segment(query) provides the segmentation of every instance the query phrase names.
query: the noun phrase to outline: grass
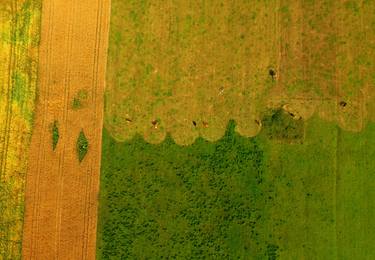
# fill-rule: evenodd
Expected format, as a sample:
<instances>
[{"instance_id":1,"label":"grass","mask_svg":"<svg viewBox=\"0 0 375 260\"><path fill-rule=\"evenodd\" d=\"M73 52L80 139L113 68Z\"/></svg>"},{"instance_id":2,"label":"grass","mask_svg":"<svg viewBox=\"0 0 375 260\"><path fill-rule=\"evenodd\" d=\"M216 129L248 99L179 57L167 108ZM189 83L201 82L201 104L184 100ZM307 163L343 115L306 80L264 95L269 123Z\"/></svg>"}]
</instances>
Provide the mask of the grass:
<instances>
[{"instance_id":1,"label":"grass","mask_svg":"<svg viewBox=\"0 0 375 260\"><path fill-rule=\"evenodd\" d=\"M77 142L77 151L79 162L83 162L82 161L86 155L88 151L89 145L89 143L83 131L84 130L81 130L78 137Z\"/></svg>"},{"instance_id":2,"label":"grass","mask_svg":"<svg viewBox=\"0 0 375 260\"><path fill-rule=\"evenodd\" d=\"M238 1L212 0L193 2L184 0L170 3L160 0L150 2L144 1L125 1L113 0L109 43L105 114L107 127L119 141L131 139L135 134L143 134L148 142L160 143L169 132L176 142L182 145L189 145L199 136L216 141L225 131L225 126L230 119L235 119L242 135L253 136L258 128L253 119L260 120L269 103L286 104L295 102L295 112L306 111L299 114L305 118L311 117L310 107L325 119L335 122L346 130L359 131L363 127L357 120L353 120L352 115L369 115L373 113L361 113L360 107L366 103L374 103L374 98L370 96L374 82L375 49L370 47L368 43L375 35L373 28L375 1L334 1L330 0L310 1ZM149 126L154 117L160 117L162 127L155 130ZM189 126L192 120L208 122L209 128ZM338 109L337 99L350 100L346 110ZM269 67L278 71L274 80L269 75ZM133 118L132 124L126 124L126 116Z\"/></svg>"},{"instance_id":3,"label":"grass","mask_svg":"<svg viewBox=\"0 0 375 260\"><path fill-rule=\"evenodd\" d=\"M104 131L103 161L100 204L98 258L103 259L146 258L159 259L164 258L183 259L243 257L250 254L255 257L265 256L268 238L263 236L261 228L267 215L262 194L265 188L262 184L265 165L262 144L257 140L243 138L234 133L234 125L232 122L223 139L214 144L200 139L191 146L183 147L177 145L169 138L160 145L147 144L139 136L132 141L121 144L114 140Z\"/></svg>"},{"instance_id":4,"label":"grass","mask_svg":"<svg viewBox=\"0 0 375 260\"><path fill-rule=\"evenodd\" d=\"M369 231L375 229L375 208L371 206L375 198L375 162L373 158L375 158L375 125L371 123L363 133L356 135L338 129L338 138L337 169L339 176L336 188L338 199L336 203L337 213L337 223L338 237L337 244L340 249L337 254L338 259L371 259L375 257L373 242L375 239L375 234Z\"/></svg>"},{"instance_id":5,"label":"grass","mask_svg":"<svg viewBox=\"0 0 375 260\"><path fill-rule=\"evenodd\" d=\"M375 113L371 108L374 101L370 94L374 81L375 48L369 47L368 40L374 38L374 1L346 1L344 5L332 0L310 1L284 1L280 7L278 1L181 1L177 2L153 1L113 1L112 3L105 110L105 128L104 132L98 238L98 258L107 259L167 258L190 259L207 258L234 259L371 259L375 257L372 243L375 235L365 231L374 229L374 211L370 205L375 198L374 189L374 123L362 130L363 123ZM260 135L249 139L238 135L254 136L258 129L255 121L263 125ZM296 116L277 109L286 104ZM297 114L309 118L313 110L316 116L306 121L296 118ZM225 131L229 119L235 119L237 134L232 122ZM271 67L277 72L273 79L268 73ZM150 122L159 118L157 130ZM369 103L367 113L361 109ZM342 129L360 132L355 134Z\"/></svg>"},{"instance_id":6,"label":"grass","mask_svg":"<svg viewBox=\"0 0 375 260\"><path fill-rule=\"evenodd\" d=\"M39 37L41 1L37 0L21 0L11 1L1 1L0 8L0 259L21 259L21 247L24 210L24 190L28 159L27 154L32 130L37 86L37 68Z\"/></svg>"},{"instance_id":7,"label":"grass","mask_svg":"<svg viewBox=\"0 0 375 260\"><path fill-rule=\"evenodd\" d=\"M128 259L147 258L200 259L204 258L233 259L369 259L375 256L372 244L375 235L365 230L373 228L375 212L368 204L375 199L373 171L375 165L372 159L375 152L375 125L371 124L364 132L356 134L343 131L331 123L326 123L315 117L306 122L306 133L302 143L275 142L264 129L256 138L240 137L234 130L234 122L230 123L224 138L212 143L199 138L192 146L179 146L169 137L159 145L147 144L139 135L130 141L118 143L105 130L103 137L103 154L100 198L97 259Z\"/></svg>"},{"instance_id":8,"label":"grass","mask_svg":"<svg viewBox=\"0 0 375 260\"><path fill-rule=\"evenodd\" d=\"M112 8L109 45L108 79L106 99L106 120L119 141L129 139L137 133L142 133L149 142L160 143L168 132L172 134L176 142L183 145L191 144L199 135L211 140L216 140L223 135L230 116L242 118L236 122L247 128L248 124L247 117L256 116L261 97L274 82L269 75L269 68L277 64L277 52L272 51L276 46L276 39L271 38L268 31L260 29L259 24L273 24L277 10L275 1L217 1L213 0L193 2L185 0L168 4L164 1L112 1ZM157 129L149 127L153 118L161 118L161 127ZM191 126L191 121L204 121L208 123L208 128ZM133 118L132 124L126 124L126 116ZM238 98L238 89L244 93L243 98ZM257 62L248 62L256 58ZM258 128L255 123L252 128Z\"/></svg>"}]
</instances>

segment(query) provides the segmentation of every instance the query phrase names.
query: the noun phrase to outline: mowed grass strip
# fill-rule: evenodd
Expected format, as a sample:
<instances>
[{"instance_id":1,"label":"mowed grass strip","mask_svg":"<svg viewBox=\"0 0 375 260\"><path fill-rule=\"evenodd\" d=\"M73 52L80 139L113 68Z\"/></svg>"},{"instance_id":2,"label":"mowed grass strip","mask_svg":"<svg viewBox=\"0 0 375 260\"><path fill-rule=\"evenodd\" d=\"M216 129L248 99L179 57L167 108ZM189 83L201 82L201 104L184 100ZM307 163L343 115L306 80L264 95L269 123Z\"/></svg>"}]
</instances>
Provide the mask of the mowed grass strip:
<instances>
[{"instance_id":1,"label":"mowed grass strip","mask_svg":"<svg viewBox=\"0 0 375 260\"><path fill-rule=\"evenodd\" d=\"M6 0L0 2L0 259L20 259L24 208L24 191L27 162L27 150L29 145L33 122L34 105L36 96L38 49L41 1L27 0Z\"/></svg>"},{"instance_id":2,"label":"mowed grass strip","mask_svg":"<svg viewBox=\"0 0 375 260\"><path fill-rule=\"evenodd\" d=\"M156 1L125 1L113 0L112 4L105 112L105 125L117 141L128 140L138 132L150 143L161 143L169 132L177 144L190 145L199 136L211 141L216 141L223 135L228 121L233 118L236 122L236 131L247 137L256 135L261 129L260 120L269 108L277 109L284 106L286 110L306 119L316 113L323 119L334 122L345 130L360 131L373 118L375 74L375 54L373 44L375 37L374 23L375 1L329 0L314 1L290 0L248 1L214 1L194 2L182 0L176 2ZM158 128L151 123L158 120ZM340 106L343 101L347 106Z\"/></svg>"},{"instance_id":3,"label":"mowed grass strip","mask_svg":"<svg viewBox=\"0 0 375 260\"><path fill-rule=\"evenodd\" d=\"M150 143L161 143L169 132L176 142L183 145L192 144L197 137L202 136L211 141L218 140L225 133L227 124L230 119L235 119L237 123L237 131L246 136L254 136L260 129L255 120L260 118L263 99L268 90L276 85L269 73L269 69L277 67L278 53L277 23L278 11L277 1L226 1L222 0L194 1L125 1L114 0L112 6L108 60L105 115L105 124L115 138L120 141L129 139L137 133L141 134ZM155 120L159 121L157 129L151 124Z\"/></svg>"}]
</instances>

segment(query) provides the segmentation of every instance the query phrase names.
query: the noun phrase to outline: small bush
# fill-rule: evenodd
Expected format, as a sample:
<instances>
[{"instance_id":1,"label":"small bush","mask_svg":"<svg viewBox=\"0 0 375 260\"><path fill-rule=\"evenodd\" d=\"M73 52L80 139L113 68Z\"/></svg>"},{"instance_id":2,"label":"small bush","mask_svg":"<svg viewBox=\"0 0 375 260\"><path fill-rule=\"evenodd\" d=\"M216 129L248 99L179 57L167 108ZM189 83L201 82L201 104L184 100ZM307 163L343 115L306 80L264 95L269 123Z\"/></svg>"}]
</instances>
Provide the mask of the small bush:
<instances>
[{"instance_id":1,"label":"small bush","mask_svg":"<svg viewBox=\"0 0 375 260\"><path fill-rule=\"evenodd\" d=\"M75 110L80 109L82 106L80 99L76 98L73 99L72 108Z\"/></svg>"},{"instance_id":2,"label":"small bush","mask_svg":"<svg viewBox=\"0 0 375 260\"><path fill-rule=\"evenodd\" d=\"M278 110L273 110L266 114L262 120L263 124L263 131L269 139L279 140L287 142L302 142L304 137L304 122L301 118L295 119L293 114L287 112L282 109L276 109Z\"/></svg>"},{"instance_id":3,"label":"small bush","mask_svg":"<svg viewBox=\"0 0 375 260\"><path fill-rule=\"evenodd\" d=\"M57 146L59 138L59 135L58 122L55 120L53 124L52 131L52 142L53 150L55 150Z\"/></svg>"},{"instance_id":4,"label":"small bush","mask_svg":"<svg viewBox=\"0 0 375 260\"><path fill-rule=\"evenodd\" d=\"M83 90L80 90L73 99L72 104L72 106L73 110L77 110L82 108L85 105L88 95L87 91Z\"/></svg>"},{"instance_id":5,"label":"small bush","mask_svg":"<svg viewBox=\"0 0 375 260\"><path fill-rule=\"evenodd\" d=\"M80 163L83 160L87 153L89 145L88 141L82 129L81 131L78 138L77 143L77 150L78 156Z\"/></svg>"},{"instance_id":6,"label":"small bush","mask_svg":"<svg viewBox=\"0 0 375 260\"><path fill-rule=\"evenodd\" d=\"M271 260L275 260L278 259L279 255L278 254L279 246L271 244L269 244L268 243L266 252L267 254L267 259Z\"/></svg>"}]
</instances>

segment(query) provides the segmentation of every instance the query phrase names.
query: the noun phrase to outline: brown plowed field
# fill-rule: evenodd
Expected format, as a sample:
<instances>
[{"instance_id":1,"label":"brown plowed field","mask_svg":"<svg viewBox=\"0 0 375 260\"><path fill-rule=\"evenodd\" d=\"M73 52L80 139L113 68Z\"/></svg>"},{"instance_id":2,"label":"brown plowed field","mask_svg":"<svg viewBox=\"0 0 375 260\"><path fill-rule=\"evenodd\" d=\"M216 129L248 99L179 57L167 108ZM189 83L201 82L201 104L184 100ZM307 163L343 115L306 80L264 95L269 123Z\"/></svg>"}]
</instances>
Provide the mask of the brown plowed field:
<instances>
[{"instance_id":1,"label":"brown plowed field","mask_svg":"<svg viewBox=\"0 0 375 260\"><path fill-rule=\"evenodd\" d=\"M39 86L36 117L31 146L29 170L27 174L26 195L26 206L23 245L23 259L95 259L95 251L97 211L97 199L100 169L103 93L105 82L105 71L110 0L55 0L43 2L39 78ZM88 151L81 163L78 161L77 140L82 129L88 141ZM59 139L55 150L53 150L52 124L57 121ZM77 106L73 101L77 96L85 98Z\"/></svg>"}]
</instances>

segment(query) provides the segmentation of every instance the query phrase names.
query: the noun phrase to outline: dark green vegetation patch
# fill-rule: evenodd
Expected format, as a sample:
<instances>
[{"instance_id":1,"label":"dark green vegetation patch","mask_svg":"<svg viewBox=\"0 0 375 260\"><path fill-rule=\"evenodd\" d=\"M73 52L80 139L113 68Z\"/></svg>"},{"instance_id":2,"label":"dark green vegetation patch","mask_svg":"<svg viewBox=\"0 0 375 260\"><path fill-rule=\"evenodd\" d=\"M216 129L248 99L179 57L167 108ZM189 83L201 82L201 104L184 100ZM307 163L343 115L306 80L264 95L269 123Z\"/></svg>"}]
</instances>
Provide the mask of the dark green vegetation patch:
<instances>
[{"instance_id":1,"label":"dark green vegetation patch","mask_svg":"<svg viewBox=\"0 0 375 260\"><path fill-rule=\"evenodd\" d=\"M83 90L80 90L75 96L73 99L72 104L72 108L73 110L77 110L83 108L86 102L88 95L87 91Z\"/></svg>"},{"instance_id":2,"label":"dark green vegetation patch","mask_svg":"<svg viewBox=\"0 0 375 260\"><path fill-rule=\"evenodd\" d=\"M355 134L343 131L333 125L314 118L306 122L304 142L295 144L279 142L269 138L267 129L255 138L245 138L236 134L231 123L224 137L219 141L212 143L199 139L191 146L177 146L169 137L160 145L147 144L141 137L119 144L104 130L98 235L98 259L371 259L375 257L373 247L375 234L367 231L375 229L375 208L369 206L375 198L375 160L375 124L370 125L363 133Z\"/></svg>"},{"instance_id":3,"label":"dark green vegetation patch","mask_svg":"<svg viewBox=\"0 0 375 260\"><path fill-rule=\"evenodd\" d=\"M263 122L263 130L267 136L271 139L273 139L291 143L298 142L302 142L304 137L304 121L300 118L296 118L296 115L289 113L282 109L276 109L278 110L273 110L263 117L262 124Z\"/></svg>"},{"instance_id":4,"label":"dark green vegetation patch","mask_svg":"<svg viewBox=\"0 0 375 260\"><path fill-rule=\"evenodd\" d=\"M52 142L53 150L55 150L57 146L59 139L59 133L58 122L55 120L52 127Z\"/></svg>"},{"instance_id":5,"label":"dark green vegetation patch","mask_svg":"<svg viewBox=\"0 0 375 260\"><path fill-rule=\"evenodd\" d=\"M77 150L78 156L80 163L83 160L87 153L89 146L88 140L87 139L82 129L78 137L77 142Z\"/></svg>"},{"instance_id":6,"label":"dark green vegetation patch","mask_svg":"<svg viewBox=\"0 0 375 260\"><path fill-rule=\"evenodd\" d=\"M264 157L262 144L256 140L243 138L235 135L233 122L223 139L215 144L200 139L191 146L187 147L178 146L169 138L161 145L147 144L139 137L132 142L122 144L118 144L105 133L104 142L104 153L101 202L101 214L99 249L101 259L108 259L112 257L135 259L147 258L160 259L167 257L174 259L192 259L212 257L218 259L228 259L228 257L261 256L266 254L268 237L263 237L261 229L266 215L262 181L264 170Z\"/></svg>"},{"instance_id":7,"label":"dark green vegetation patch","mask_svg":"<svg viewBox=\"0 0 375 260\"><path fill-rule=\"evenodd\" d=\"M74 97L72 104L72 108L75 109L73 110L80 109L82 105L81 104L80 98L79 100L77 97Z\"/></svg>"}]
</instances>

